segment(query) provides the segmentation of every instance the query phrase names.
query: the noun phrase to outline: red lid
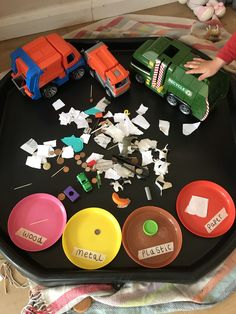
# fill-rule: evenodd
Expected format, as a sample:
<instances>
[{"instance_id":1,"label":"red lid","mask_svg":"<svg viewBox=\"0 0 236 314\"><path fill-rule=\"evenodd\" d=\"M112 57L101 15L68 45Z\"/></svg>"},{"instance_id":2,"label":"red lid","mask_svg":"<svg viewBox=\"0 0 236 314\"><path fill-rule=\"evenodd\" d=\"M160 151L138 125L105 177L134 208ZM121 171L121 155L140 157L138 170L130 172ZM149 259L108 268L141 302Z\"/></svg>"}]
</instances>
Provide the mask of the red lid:
<instances>
[{"instance_id":1,"label":"red lid","mask_svg":"<svg viewBox=\"0 0 236 314\"><path fill-rule=\"evenodd\" d=\"M122 243L128 255L137 263L145 267L152 268L158 268L166 266L176 258L180 251L182 244L182 233L179 225L175 218L167 211L158 207L152 206L144 206L133 211L127 218L122 229Z\"/></svg>"},{"instance_id":2,"label":"red lid","mask_svg":"<svg viewBox=\"0 0 236 314\"><path fill-rule=\"evenodd\" d=\"M191 232L202 237L213 238L222 235L228 231L234 222L235 216L235 205L229 193L222 187L214 182L199 180L200 181L195 181L188 184L181 190L177 198L176 205L176 209L180 220L187 229ZM204 200L200 207L201 202L194 205L193 200L195 199ZM189 207L190 205L193 211L189 214Z\"/></svg>"}]
</instances>

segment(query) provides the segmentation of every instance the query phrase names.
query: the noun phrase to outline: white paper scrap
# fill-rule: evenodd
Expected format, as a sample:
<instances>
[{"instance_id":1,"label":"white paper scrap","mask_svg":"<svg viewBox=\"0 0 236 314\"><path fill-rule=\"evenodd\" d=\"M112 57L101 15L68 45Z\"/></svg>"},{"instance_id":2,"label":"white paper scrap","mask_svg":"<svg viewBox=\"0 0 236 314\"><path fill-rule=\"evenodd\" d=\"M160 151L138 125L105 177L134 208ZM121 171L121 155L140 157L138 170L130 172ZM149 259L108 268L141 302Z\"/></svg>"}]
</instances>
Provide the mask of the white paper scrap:
<instances>
[{"instance_id":1,"label":"white paper scrap","mask_svg":"<svg viewBox=\"0 0 236 314\"><path fill-rule=\"evenodd\" d=\"M203 218L207 217L208 205L208 201L210 201L206 198L198 196L194 196L194 194L191 198L189 203L185 210L185 212L191 215L195 215Z\"/></svg>"},{"instance_id":2,"label":"white paper scrap","mask_svg":"<svg viewBox=\"0 0 236 314\"><path fill-rule=\"evenodd\" d=\"M36 154L38 156L44 157L48 157L49 156L50 146L46 145L38 145L38 148Z\"/></svg>"},{"instance_id":3,"label":"white paper scrap","mask_svg":"<svg viewBox=\"0 0 236 314\"><path fill-rule=\"evenodd\" d=\"M142 166L145 166L150 164L153 163L153 157L152 152L150 149L149 151L145 151L141 152L142 156Z\"/></svg>"},{"instance_id":4,"label":"white paper scrap","mask_svg":"<svg viewBox=\"0 0 236 314\"><path fill-rule=\"evenodd\" d=\"M156 175L166 175L164 174L168 173L168 166L171 164L169 163L158 159L154 161L154 171Z\"/></svg>"},{"instance_id":5,"label":"white paper scrap","mask_svg":"<svg viewBox=\"0 0 236 314\"><path fill-rule=\"evenodd\" d=\"M20 147L23 150L29 153L29 154L33 154L37 149L38 145L36 141L32 138L29 140Z\"/></svg>"},{"instance_id":6,"label":"white paper scrap","mask_svg":"<svg viewBox=\"0 0 236 314\"><path fill-rule=\"evenodd\" d=\"M67 114L63 112L60 114L59 115L59 120L61 125L67 125L69 122L69 118Z\"/></svg>"},{"instance_id":7,"label":"white paper scrap","mask_svg":"<svg viewBox=\"0 0 236 314\"><path fill-rule=\"evenodd\" d=\"M196 122L198 123L187 124L183 124L183 134L187 136L194 132L200 125L200 122Z\"/></svg>"},{"instance_id":8,"label":"white paper scrap","mask_svg":"<svg viewBox=\"0 0 236 314\"><path fill-rule=\"evenodd\" d=\"M125 121L127 117L127 114L123 113L115 113L113 117L115 123L117 123Z\"/></svg>"},{"instance_id":9,"label":"white paper scrap","mask_svg":"<svg viewBox=\"0 0 236 314\"><path fill-rule=\"evenodd\" d=\"M161 175L157 177L155 181L155 183L158 187L160 190L160 194L162 197L162 191L166 189L168 189L172 187L172 183L170 182L168 182L164 180L164 176L162 175Z\"/></svg>"},{"instance_id":10,"label":"white paper scrap","mask_svg":"<svg viewBox=\"0 0 236 314\"><path fill-rule=\"evenodd\" d=\"M71 107L68 113L63 112L60 114L59 115L60 124L62 125L66 125L72 123L70 122L74 122L77 126L78 129L82 128L86 128L88 127L88 123L86 119L88 116L86 113L82 112Z\"/></svg>"},{"instance_id":11,"label":"white paper scrap","mask_svg":"<svg viewBox=\"0 0 236 314\"><path fill-rule=\"evenodd\" d=\"M53 103L52 105L56 111L57 110L58 110L65 106L65 103L60 99L59 99Z\"/></svg>"},{"instance_id":12,"label":"white paper scrap","mask_svg":"<svg viewBox=\"0 0 236 314\"><path fill-rule=\"evenodd\" d=\"M50 140L52 141L47 141L43 142L44 145L48 145L52 147L56 147L57 145L57 140Z\"/></svg>"},{"instance_id":13,"label":"white paper scrap","mask_svg":"<svg viewBox=\"0 0 236 314\"><path fill-rule=\"evenodd\" d=\"M122 142L122 141L125 136L124 132L117 127L113 125L111 125L103 132L106 134L112 137L114 142L114 143L121 142Z\"/></svg>"},{"instance_id":14,"label":"white paper scrap","mask_svg":"<svg viewBox=\"0 0 236 314\"><path fill-rule=\"evenodd\" d=\"M112 168L113 164L113 161L111 160L100 159L98 160L97 161L97 162L95 166L97 170L101 173L111 168Z\"/></svg>"},{"instance_id":15,"label":"white paper scrap","mask_svg":"<svg viewBox=\"0 0 236 314\"><path fill-rule=\"evenodd\" d=\"M142 131L138 129L138 127L134 125L128 117L127 116L126 120L123 121L116 125L117 127L123 131L126 137L130 135L142 135L143 133Z\"/></svg>"},{"instance_id":16,"label":"white paper scrap","mask_svg":"<svg viewBox=\"0 0 236 314\"><path fill-rule=\"evenodd\" d=\"M87 163L93 160L97 161L103 158L105 156L97 153L92 153L86 160Z\"/></svg>"},{"instance_id":17,"label":"white paper scrap","mask_svg":"<svg viewBox=\"0 0 236 314\"><path fill-rule=\"evenodd\" d=\"M158 149L156 149L154 150L159 152L159 159L163 161L166 161L168 152L167 145L168 147L168 143L162 150Z\"/></svg>"},{"instance_id":18,"label":"white paper scrap","mask_svg":"<svg viewBox=\"0 0 236 314\"><path fill-rule=\"evenodd\" d=\"M113 115L109 110L103 117L104 119L108 118L112 118L113 116Z\"/></svg>"},{"instance_id":19,"label":"white paper scrap","mask_svg":"<svg viewBox=\"0 0 236 314\"><path fill-rule=\"evenodd\" d=\"M148 107L145 107L142 103L136 112L140 115L141 115L145 114L148 109Z\"/></svg>"},{"instance_id":20,"label":"white paper scrap","mask_svg":"<svg viewBox=\"0 0 236 314\"><path fill-rule=\"evenodd\" d=\"M119 176L120 177L125 178L134 177L134 173L130 170L126 168L119 164L115 164L114 163L113 168L115 171Z\"/></svg>"},{"instance_id":21,"label":"white paper scrap","mask_svg":"<svg viewBox=\"0 0 236 314\"><path fill-rule=\"evenodd\" d=\"M94 141L100 146L104 148L106 148L109 143L110 143L111 140L112 139L104 134L101 134L97 135L95 138L94 136Z\"/></svg>"},{"instance_id":22,"label":"white paper scrap","mask_svg":"<svg viewBox=\"0 0 236 314\"><path fill-rule=\"evenodd\" d=\"M133 123L137 125L146 130L147 129L151 126L150 125L148 121L141 115L138 115L130 121L134 122Z\"/></svg>"},{"instance_id":23,"label":"white paper scrap","mask_svg":"<svg viewBox=\"0 0 236 314\"><path fill-rule=\"evenodd\" d=\"M41 169L41 157L39 156L28 156L26 161L26 165L33 168L40 169Z\"/></svg>"},{"instance_id":24,"label":"white paper scrap","mask_svg":"<svg viewBox=\"0 0 236 314\"><path fill-rule=\"evenodd\" d=\"M62 152L62 153L61 157L63 158L70 159L68 158L73 158L74 156L74 151L72 147L70 146L66 146L68 147L63 147Z\"/></svg>"},{"instance_id":25,"label":"white paper scrap","mask_svg":"<svg viewBox=\"0 0 236 314\"><path fill-rule=\"evenodd\" d=\"M83 133L80 137L83 141L83 143L88 144L89 141L91 136L90 134Z\"/></svg>"},{"instance_id":26,"label":"white paper scrap","mask_svg":"<svg viewBox=\"0 0 236 314\"><path fill-rule=\"evenodd\" d=\"M109 106L110 102L106 97L103 97L97 104L95 107L97 109L101 111L102 112L104 112L108 104Z\"/></svg>"},{"instance_id":27,"label":"white paper scrap","mask_svg":"<svg viewBox=\"0 0 236 314\"><path fill-rule=\"evenodd\" d=\"M73 119L77 118L81 113L81 111L79 110L74 109L76 108L71 107L68 113L69 116Z\"/></svg>"},{"instance_id":28,"label":"white paper scrap","mask_svg":"<svg viewBox=\"0 0 236 314\"><path fill-rule=\"evenodd\" d=\"M41 164L43 164L47 162L47 158L42 156L38 156L41 158Z\"/></svg>"},{"instance_id":29,"label":"white paper scrap","mask_svg":"<svg viewBox=\"0 0 236 314\"><path fill-rule=\"evenodd\" d=\"M113 181L115 182L111 182L110 185L114 187L112 188L116 191L114 192L119 192L119 191L124 189L122 185L117 181Z\"/></svg>"},{"instance_id":30,"label":"white paper scrap","mask_svg":"<svg viewBox=\"0 0 236 314\"><path fill-rule=\"evenodd\" d=\"M89 125L85 117L82 116L84 115L81 115L79 116L72 121L77 125L77 129L81 129L83 128L85 129L89 127Z\"/></svg>"},{"instance_id":31,"label":"white paper scrap","mask_svg":"<svg viewBox=\"0 0 236 314\"><path fill-rule=\"evenodd\" d=\"M168 121L163 120L159 120L159 128L161 132L163 132L167 137L169 134L170 122Z\"/></svg>"},{"instance_id":32,"label":"white paper scrap","mask_svg":"<svg viewBox=\"0 0 236 314\"><path fill-rule=\"evenodd\" d=\"M111 168L105 171L105 176L103 176L107 179L111 179L116 180L120 179L120 177L114 169Z\"/></svg>"},{"instance_id":33,"label":"white paper scrap","mask_svg":"<svg viewBox=\"0 0 236 314\"><path fill-rule=\"evenodd\" d=\"M137 144L140 151L148 151L150 149L156 149L157 145L157 141L155 140L145 139L143 139L138 142L137 140Z\"/></svg>"}]
</instances>

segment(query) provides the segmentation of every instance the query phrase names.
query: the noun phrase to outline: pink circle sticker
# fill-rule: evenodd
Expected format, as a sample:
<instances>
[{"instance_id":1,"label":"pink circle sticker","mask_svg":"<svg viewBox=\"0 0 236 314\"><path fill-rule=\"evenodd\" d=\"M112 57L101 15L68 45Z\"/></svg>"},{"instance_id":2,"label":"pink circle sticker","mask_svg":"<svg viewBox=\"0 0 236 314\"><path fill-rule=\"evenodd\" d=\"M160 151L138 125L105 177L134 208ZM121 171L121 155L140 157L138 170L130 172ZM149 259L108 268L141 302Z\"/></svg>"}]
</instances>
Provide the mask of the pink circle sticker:
<instances>
[{"instance_id":1,"label":"pink circle sticker","mask_svg":"<svg viewBox=\"0 0 236 314\"><path fill-rule=\"evenodd\" d=\"M62 203L55 197L49 194L43 193L35 193L24 198L15 205L10 214L8 221L8 232L11 239L15 245L24 250L34 252L43 250L48 248L58 241L62 234L67 220L67 216L66 211Z\"/></svg>"}]
</instances>

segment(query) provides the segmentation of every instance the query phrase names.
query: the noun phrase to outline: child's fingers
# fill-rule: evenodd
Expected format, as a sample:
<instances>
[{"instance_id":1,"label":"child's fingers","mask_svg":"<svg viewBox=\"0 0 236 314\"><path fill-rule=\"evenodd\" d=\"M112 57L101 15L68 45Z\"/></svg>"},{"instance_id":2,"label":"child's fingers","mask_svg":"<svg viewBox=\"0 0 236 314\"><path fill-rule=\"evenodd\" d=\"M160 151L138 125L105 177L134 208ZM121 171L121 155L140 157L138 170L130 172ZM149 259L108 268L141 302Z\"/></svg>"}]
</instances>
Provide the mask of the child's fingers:
<instances>
[{"instance_id":1,"label":"child's fingers","mask_svg":"<svg viewBox=\"0 0 236 314\"><path fill-rule=\"evenodd\" d=\"M200 81L201 81L210 76L206 73L203 74L198 77L199 82Z\"/></svg>"},{"instance_id":2,"label":"child's fingers","mask_svg":"<svg viewBox=\"0 0 236 314\"><path fill-rule=\"evenodd\" d=\"M194 58L193 60L189 61L184 64L185 67L192 68L202 65L205 60L198 58Z\"/></svg>"},{"instance_id":3,"label":"child's fingers","mask_svg":"<svg viewBox=\"0 0 236 314\"><path fill-rule=\"evenodd\" d=\"M203 62L207 61L201 58L193 58L194 61Z\"/></svg>"},{"instance_id":4,"label":"child's fingers","mask_svg":"<svg viewBox=\"0 0 236 314\"><path fill-rule=\"evenodd\" d=\"M188 70L184 73L189 74L202 74L203 70L202 72L202 69L197 68L193 68L190 70Z\"/></svg>"},{"instance_id":5,"label":"child's fingers","mask_svg":"<svg viewBox=\"0 0 236 314\"><path fill-rule=\"evenodd\" d=\"M197 63L191 63L183 65L188 68L194 69L199 67L199 64Z\"/></svg>"}]
</instances>

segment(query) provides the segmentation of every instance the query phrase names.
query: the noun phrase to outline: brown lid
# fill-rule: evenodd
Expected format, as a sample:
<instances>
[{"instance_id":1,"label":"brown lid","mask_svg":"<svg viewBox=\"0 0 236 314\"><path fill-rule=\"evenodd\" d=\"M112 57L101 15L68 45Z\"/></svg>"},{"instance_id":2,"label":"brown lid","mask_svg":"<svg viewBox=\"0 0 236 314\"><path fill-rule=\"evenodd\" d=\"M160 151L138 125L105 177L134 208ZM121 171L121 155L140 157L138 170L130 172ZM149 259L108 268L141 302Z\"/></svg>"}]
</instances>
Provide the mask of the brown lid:
<instances>
[{"instance_id":1,"label":"brown lid","mask_svg":"<svg viewBox=\"0 0 236 314\"><path fill-rule=\"evenodd\" d=\"M133 211L127 218L122 229L122 243L128 255L137 263L145 267L152 268L159 268L167 265L175 259L179 253L182 245L182 233L179 225L175 218L167 211L158 207L152 206L144 206Z\"/></svg>"}]
</instances>

